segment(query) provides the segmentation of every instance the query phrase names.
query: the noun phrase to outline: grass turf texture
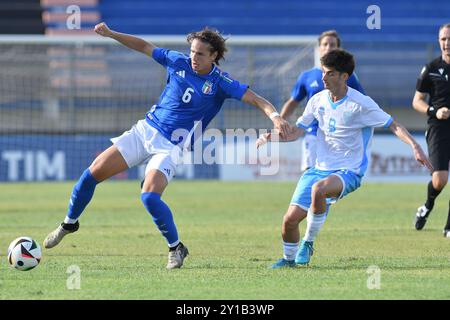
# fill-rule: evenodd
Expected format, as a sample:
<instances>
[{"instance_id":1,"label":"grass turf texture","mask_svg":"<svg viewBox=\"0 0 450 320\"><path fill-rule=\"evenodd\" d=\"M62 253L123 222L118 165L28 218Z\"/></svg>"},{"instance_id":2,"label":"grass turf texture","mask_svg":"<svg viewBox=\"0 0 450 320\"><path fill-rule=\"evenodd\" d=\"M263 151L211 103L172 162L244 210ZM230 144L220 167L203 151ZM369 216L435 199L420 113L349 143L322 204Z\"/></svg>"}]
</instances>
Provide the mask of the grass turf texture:
<instances>
[{"instance_id":1,"label":"grass turf texture","mask_svg":"<svg viewBox=\"0 0 450 320\"><path fill-rule=\"evenodd\" d=\"M9 243L18 236L31 236L40 243L64 218L73 183L1 184L0 192L0 299L267 299L450 299L450 240L441 236L447 213L448 191L442 193L424 230L418 232L413 229L413 216L417 208L424 200L426 186L421 184L367 184L332 207L328 218L315 244L315 252L309 267L300 267L293 269L271 270L267 267L282 255L280 230L282 218L295 187L295 183L231 183L207 181L174 181L168 188L163 198L173 211L181 239L188 246L190 253L182 269L169 271L164 268L167 262L167 249L165 241L140 202L138 181L125 182L107 182L98 186L94 198L80 219L80 231L66 237L60 245L50 250L43 249L43 258L39 267L27 272L16 271L7 265L6 252ZM70 265L77 265L81 271L81 289L67 290L66 281L72 274L66 273ZM367 268L373 265L380 267L380 289L369 290ZM306 224L304 220L300 229L303 236Z\"/></svg>"}]
</instances>

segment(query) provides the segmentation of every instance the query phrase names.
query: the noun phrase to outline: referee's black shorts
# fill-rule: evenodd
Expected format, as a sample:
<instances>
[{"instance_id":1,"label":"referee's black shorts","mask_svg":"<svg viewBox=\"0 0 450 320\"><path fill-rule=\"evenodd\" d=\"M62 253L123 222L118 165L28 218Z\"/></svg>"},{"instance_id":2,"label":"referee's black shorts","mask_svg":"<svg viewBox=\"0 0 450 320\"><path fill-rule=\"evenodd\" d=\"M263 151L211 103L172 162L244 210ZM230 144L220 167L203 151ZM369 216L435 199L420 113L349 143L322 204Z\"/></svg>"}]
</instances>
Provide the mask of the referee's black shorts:
<instances>
[{"instance_id":1,"label":"referee's black shorts","mask_svg":"<svg viewBox=\"0 0 450 320\"><path fill-rule=\"evenodd\" d=\"M433 165L434 171L449 171L450 153L450 128L446 127L434 126L430 126L427 131L426 136L426 142L427 140L429 158L432 165Z\"/></svg>"}]
</instances>

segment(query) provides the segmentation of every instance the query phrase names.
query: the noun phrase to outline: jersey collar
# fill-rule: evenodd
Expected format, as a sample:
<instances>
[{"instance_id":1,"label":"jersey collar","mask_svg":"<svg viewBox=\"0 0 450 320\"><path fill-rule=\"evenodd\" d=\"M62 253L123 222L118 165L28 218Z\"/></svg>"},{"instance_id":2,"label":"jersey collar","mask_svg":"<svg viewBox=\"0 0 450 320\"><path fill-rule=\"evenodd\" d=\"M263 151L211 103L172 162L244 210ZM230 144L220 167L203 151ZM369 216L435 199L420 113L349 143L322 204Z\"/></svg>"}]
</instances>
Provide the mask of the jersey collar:
<instances>
[{"instance_id":1,"label":"jersey collar","mask_svg":"<svg viewBox=\"0 0 450 320\"><path fill-rule=\"evenodd\" d=\"M336 110L336 108L347 100L348 96L348 90L347 93L344 97L339 100L335 102L332 101L330 97L330 92L328 91L327 97L331 107L334 109L332 110Z\"/></svg>"}]
</instances>

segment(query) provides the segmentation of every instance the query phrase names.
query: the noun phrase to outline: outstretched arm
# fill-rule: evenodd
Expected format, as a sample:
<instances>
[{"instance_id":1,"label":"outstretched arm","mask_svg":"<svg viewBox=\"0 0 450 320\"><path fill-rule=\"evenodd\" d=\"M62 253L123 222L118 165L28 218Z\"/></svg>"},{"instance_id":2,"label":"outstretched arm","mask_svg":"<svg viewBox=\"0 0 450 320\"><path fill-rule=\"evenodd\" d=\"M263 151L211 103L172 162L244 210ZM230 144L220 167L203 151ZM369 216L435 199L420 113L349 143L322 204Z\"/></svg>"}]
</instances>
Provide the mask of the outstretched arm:
<instances>
[{"instance_id":1,"label":"outstretched arm","mask_svg":"<svg viewBox=\"0 0 450 320\"><path fill-rule=\"evenodd\" d=\"M404 142L408 144L412 147L414 154L415 158L420 164L425 166L431 171L433 171L433 168L428 158L425 154L420 146L406 129L399 123L394 120L389 127L392 132L399 138Z\"/></svg>"},{"instance_id":2,"label":"outstretched arm","mask_svg":"<svg viewBox=\"0 0 450 320\"><path fill-rule=\"evenodd\" d=\"M269 141L275 141L288 142L297 140L298 138L304 134L304 129L296 127L294 129L289 132L286 136L282 137L283 136L277 136L275 139L273 134L271 132L263 134L257 139L256 143L256 147L258 148L262 145L263 145Z\"/></svg>"},{"instance_id":3,"label":"outstretched arm","mask_svg":"<svg viewBox=\"0 0 450 320\"><path fill-rule=\"evenodd\" d=\"M263 112L270 118L274 125L274 128L279 131L281 137L286 137L289 133L289 132L293 130L291 126L287 121L280 117L274 106L268 101L264 98L260 96L250 89L247 89L241 100L246 103L250 104L258 108Z\"/></svg>"},{"instance_id":4,"label":"outstretched arm","mask_svg":"<svg viewBox=\"0 0 450 320\"><path fill-rule=\"evenodd\" d=\"M102 36L111 38L119 42L127 47L137 51L145 54L151 57L153 52L153 49L157 46L140 38L134 36L113 31L103 22L101 22L95 26L94 31L98 34Z\"/></svg>"}]
</instances>

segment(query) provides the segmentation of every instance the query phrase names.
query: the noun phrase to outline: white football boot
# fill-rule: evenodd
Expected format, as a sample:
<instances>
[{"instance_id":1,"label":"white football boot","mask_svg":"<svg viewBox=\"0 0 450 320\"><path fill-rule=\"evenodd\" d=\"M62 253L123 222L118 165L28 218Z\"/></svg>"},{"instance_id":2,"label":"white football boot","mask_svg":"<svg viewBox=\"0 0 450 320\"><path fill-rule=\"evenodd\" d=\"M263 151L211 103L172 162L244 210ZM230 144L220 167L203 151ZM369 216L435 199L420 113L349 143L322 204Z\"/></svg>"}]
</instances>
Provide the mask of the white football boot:
<instances>
[{"instance_id":1,"label":"white football boot","mask_svg":"<svg viewBox=\"0 0 450 320\"><path fill-rule=\"evenodd\" d=\"M68 234L76 232L79 228L79 223L78 221L74 224L69 224L61 223L61 225L56 229L49 234L48 235L44 241L44 247L48 249L54 247L59 244L64 237Z\"/></svg>"},{"instance_id":2,"label":"white football boot","mask_svg":"<svg viewBox=\"0 0 450 320\"><path fill-rule=\"evenodd\" d=\"M169 251L168 259L168 263L166 267L167 269L171 269L180 268L183 264L184 259L186 258L189 253L188 249L180 242L180 243L176 248L175 250Z\"/></svg>"}]
</instances>

